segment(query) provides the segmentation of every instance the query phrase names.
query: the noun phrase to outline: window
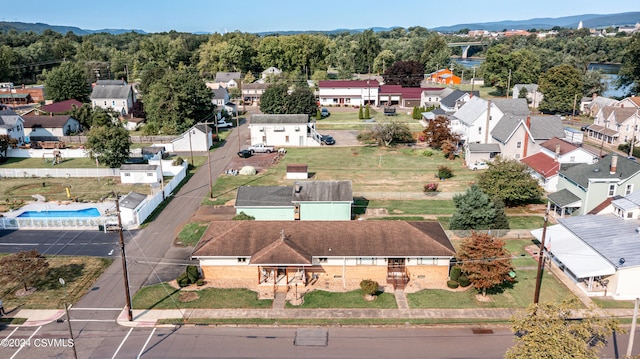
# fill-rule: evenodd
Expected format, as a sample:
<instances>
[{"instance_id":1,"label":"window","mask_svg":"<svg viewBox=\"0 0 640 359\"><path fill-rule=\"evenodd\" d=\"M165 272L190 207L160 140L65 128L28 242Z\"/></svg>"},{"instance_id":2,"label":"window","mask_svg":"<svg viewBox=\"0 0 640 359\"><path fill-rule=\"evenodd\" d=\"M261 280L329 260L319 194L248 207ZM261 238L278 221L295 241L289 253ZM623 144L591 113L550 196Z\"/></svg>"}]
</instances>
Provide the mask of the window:
<instances>
[{"instance_id":1,"label":"window","mask_svg":"<svg viewBox=\"0 0 640 359\"><path fill-rule=\"evenodd\" d=\"M522 142L518 141L516 145L516 146L518 149L522 148Z\"/></svg>"},{"instance_id":2,"label":"window","mask_svg":"<svg viewBox=\"0 0 640 359\"><path fill-rule=\"evenodd\" d=\"M146 172L147 176L153 176L153 172L147 172L147 174Z\"/></svg>"},{"instance_id":3,"label":"window","mask_svg":"<svg viewBox=\"0 0 640 359\"><path fill-rule=\"evenodd\" d=\"M318 262L321 263L327 263L328 261L329 260L325 257L321 257L323 258L318 258Z\"/></svg>"},{"instance_id":4,"label":"window","mask_svg":"<svg viewBox=\"0 0 640 359\"><path fill-rule=\"evenodd\" d=\"M112 106L115 106L115 100L112 101Z\"/></svg>"},{"instance_id":5,"label":"window","mask_svg":"<svg viewBox=\"0 0 640 359\"><path fill-rule=\"evenodd\" d=\"M516 154L515 157L516 159L520 159L520 154Z\"/></svg>"},{"instance_id":6,"label":"window","mask_svg":"<svg viewBox=\"0 0 640 359\"><path fill-rule=\"evenodd\" d=\"M626 196L632 193L633 191L633 184L627 184L625 190L625 196Z\"/></svg>"},{"instance_id":7,"label":"window","mask_svg":"<svg viewBox=\"0 0 640 359\"><path fill-rule=\"evenodd\" d=\"M266 143L266 136L262 136L262 142L265 143Z\"/></svg>"},{"instance_id":8,"label":"window","mask_svg":"<svg viewBox=\"0 0 640 359\"><path fill-rule=\"evenodd\" d=\"M608 193L608 197L610 197L614 196L615 192L615 184L610 184L609 186Z\"/></svg>"},{"instance_id":9,"label":"window","mask_svg":"<svg viewBox=\"0 0 640 359\"><path fill-rule=\"evenodd\" d=\"M125 172L124 175L126 177L130 177L131 175L131 173L127 172Z\"/></svg>"},{"instance_id":10,"label":"window","mask_svg":"<svg viewBox=\"0 0 640 359\"><path fill-rule=\"evenodd\" d=\"M482 134L482 127L478 127L478 134Z\"/></svg>"},{"instance_id":11,"label":"window","mask_svg":"<svg viewBox=\"0 0 640 359\"><path fill-rule=\"evenodd\" d=\"M285 136L285 142L288 143L289 143L289 136L287 136L289 135Z\"/></svg>"},{"instance_id":12,"label":"window","mask_svg":"<svg viewBox=\"0 0 640 359\"><path fill-rule=\"evenodd\" d=\"M273 131L276 132L284 132L285 130L285 128L283 127L275 127Z\"/></svg>"},{"instance_id":13,"label":"window","mask_svg":"<svg viewBox=\"0 0 640 359\"><path fill-rule=\"evenodd\" d=\"M107 106L107 101L104 101L104 106Z\"/></svg>"},{"instance_id":14,"label":"window","mask_svg":"<svg viewBox=\"0 0 640 359\"><path fill-rule=\"evenodd\" d=\"M571 163L575 162L575 156L571 156L570 158L570 162L573 162Z\"/></svg>"},{"instance_id":15,"label":"window","mask_svg":"<svg viewBox=\"0 0 640 359\"><path fill-rule=\"evenodd\" d=\"M417 264L420 265L436 265L437 263L437 259L435 258L426 258L420 257L422 258L417 258Z\"/></svg>"},{"instance_id":16,"label":"window","mask_svg":"<svg viewBox=\"0 0 640 359\"><path fill-rule=\"evenodd\" d=\"M237 260L238 263L246 263L246 258L244 257L238 257Z\"/></svg>"},{"instance_id":17,"label":"window","mask_svg":"<svg viewBox=\"0 0 640 359\"><path fill-rule=\"evenodd\" d=\"M627 218L633 218L633 211L631 211L627 213Z\"/></svg>"},{"instance_id":18,"label":"window","mask_svg":"<svg viewBox=\"0 0 640 359\"><path fill-rule=\"evenodd\" d=\"M357 258L356 263L358 265L375 265L376 263L376 258L364 257L359 257L361 258Z\"/></svg>"}]
</instances>

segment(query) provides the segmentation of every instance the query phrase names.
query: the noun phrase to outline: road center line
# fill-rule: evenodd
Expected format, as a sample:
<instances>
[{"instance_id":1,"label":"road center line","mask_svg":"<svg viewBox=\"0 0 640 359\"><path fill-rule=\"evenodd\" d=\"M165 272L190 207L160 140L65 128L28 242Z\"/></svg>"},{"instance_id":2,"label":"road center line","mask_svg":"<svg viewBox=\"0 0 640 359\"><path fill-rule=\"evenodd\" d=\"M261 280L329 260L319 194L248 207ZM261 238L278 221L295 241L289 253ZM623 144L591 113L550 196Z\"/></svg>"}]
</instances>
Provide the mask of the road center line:
<instances>
[{"instance_id":1,"label":"road center line","mask_svg":"<svg viewBox=\"0 0 640 359\"><path fill-rule=\"evenodd\" d=\"M136 359L140 359L150 340L153 336L156 330L154 327L152 331L145 342L138 355L136 358Z\"/></svg>"},{"instance_id":2,"label":"road center line","mask_svg":"<svg viewBox=\"0 0 640 359\"><path fill-rule=\"evenodd\" d=\"M32 338L42 327L43 326L39 326L29 338L28 339L29 344ZM11 359L15 358L18 353L25 347L23 346L21 346L11 357L10 359Z\"/></svg>"},{"instance_id":3,"label":"road center line","mask_svg":"<svg viewBox=\"0 0 640 359\"><path fill-rule=\"evenodd\" d=\"M125 342L128 338L134 328L132 327L127 334L123 339L121 343L120 344L112 357L112 359L115 359L119 351Z\"/></svg>"}]
</instances>

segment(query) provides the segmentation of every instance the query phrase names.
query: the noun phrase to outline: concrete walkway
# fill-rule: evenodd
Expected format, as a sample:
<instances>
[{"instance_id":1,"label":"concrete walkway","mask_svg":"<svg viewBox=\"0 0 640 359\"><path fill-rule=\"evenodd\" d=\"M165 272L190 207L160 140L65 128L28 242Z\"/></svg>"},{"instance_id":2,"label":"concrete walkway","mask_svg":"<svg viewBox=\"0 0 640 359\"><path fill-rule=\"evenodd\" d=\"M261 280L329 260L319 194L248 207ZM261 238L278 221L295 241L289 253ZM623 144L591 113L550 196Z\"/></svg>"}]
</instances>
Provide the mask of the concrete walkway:
<instances>
[{"instance_id":1,"label":"concrete walkway","mask_svg":"<svg viewBox=\"0 0 640 359\"><path fill-rule=\"evenodd\" d=\"M409 309L407 298L405 293L403 289L396 289L395 292L395 297L398 308L399 309L404 310Z\"/></svg>"}]
</instances>

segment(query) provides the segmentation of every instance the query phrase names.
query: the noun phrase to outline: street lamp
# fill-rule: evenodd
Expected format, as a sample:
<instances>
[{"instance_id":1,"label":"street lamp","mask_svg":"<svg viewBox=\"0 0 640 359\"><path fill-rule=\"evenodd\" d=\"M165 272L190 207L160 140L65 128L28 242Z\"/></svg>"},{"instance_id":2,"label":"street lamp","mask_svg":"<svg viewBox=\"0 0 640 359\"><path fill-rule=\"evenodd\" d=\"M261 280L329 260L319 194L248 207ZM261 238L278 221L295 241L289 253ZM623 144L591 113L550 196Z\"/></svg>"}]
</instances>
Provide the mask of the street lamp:
<instances>
[{"instance_id":1,"label":"street lamp","mask_svg":"<svg viewBox=\"0 0 640 359\"><path fill-rule=\"evenodd\" d=\"M74 341L74 336L72 330L68 309L68 304L67 306L68 300L67 295L66 284L65 280L63 278L59 278L59 282L62 286L64 288L65 296L64 306L65 308L66 318L68 325L69 332L71 340ZM72 347L74 355L74 358L77 359L77 354L75 346L75 342L73 342Z\"/></svg>"}]
</instances>

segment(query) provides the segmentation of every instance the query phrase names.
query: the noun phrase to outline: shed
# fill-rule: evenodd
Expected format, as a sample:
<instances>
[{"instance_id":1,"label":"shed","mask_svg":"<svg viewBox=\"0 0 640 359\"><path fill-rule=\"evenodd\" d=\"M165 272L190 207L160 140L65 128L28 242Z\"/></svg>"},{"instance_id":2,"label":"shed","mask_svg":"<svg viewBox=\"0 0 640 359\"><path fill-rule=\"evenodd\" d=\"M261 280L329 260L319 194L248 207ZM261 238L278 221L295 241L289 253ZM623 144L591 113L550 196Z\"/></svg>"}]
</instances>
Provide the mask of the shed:
<instances>
[{"instance_id":1,"label":"shed","mask_svg":"<svg viewBox=\"0 0 640 359\"><path fill-rule=\"evenodd\" d=\"M143 183L157 183L161 181L160 166L156 165L142 164L123 164L120 168L120 173L121 183L132 183L136 184Z\"/></svg>"},{"instance_id":2,"label":"shed","mask_svg":"<svg viewBox=\"0 0 640 359\"><path fill-rule=\"evenodd\" d=\"M131 192L120 199L120 206L121 218L122 224L126 226L130 225L137 224L137 214L142 206L146 203L147 195L135 192Z\"/></svg>"},{"instance_id":3,"label":"shed","mask_svg":"<svg viewBox=\"0 0 640 359\"><path fill-rule=\"evenodd\" d=\"M307 179L309 178L308 171L308 165L306 164L288 164L286 170L287 173L286 176L287 179Z\"/></svg>"}]
</instances>

